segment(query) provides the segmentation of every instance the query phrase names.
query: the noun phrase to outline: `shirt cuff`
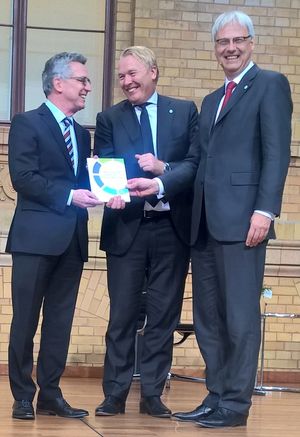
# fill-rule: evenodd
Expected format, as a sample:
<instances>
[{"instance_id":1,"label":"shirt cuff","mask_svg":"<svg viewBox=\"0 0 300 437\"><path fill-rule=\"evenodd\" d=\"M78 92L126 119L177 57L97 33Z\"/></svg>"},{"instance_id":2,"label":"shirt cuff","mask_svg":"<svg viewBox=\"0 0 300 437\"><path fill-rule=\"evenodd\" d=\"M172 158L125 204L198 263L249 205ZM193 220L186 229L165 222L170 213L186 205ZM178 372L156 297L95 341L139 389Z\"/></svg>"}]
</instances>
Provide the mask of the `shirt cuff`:
<instances>
[{"instance_id":1,"label":"shirt cuff","mask_svg":"<svg viewBox=\"0 0 300 437\"><path fill-rule=\"evenodd\" d=\"M67 206L70 206L72 202L73 194L74 191L73 188L70 192L67 203Z\"/></svg>"},{"instance_id":2,"label":"shirt cuff","mask_svg":"<svg viewBox=\"0 0 300 437\"><path fill-rule=\"evenodd\" d=\"M253 211L255 212L262 215L267 217L271 219L273 222L275 218L275 214L274 214L270 212L258 210Z\"/></svg>"},{"instance_id":3,"label":"shirt cuff","mask_svg":"<svg viewBox=\"0 0 300 437\"><path fill-rule=\"evenodd\" d=\"M159 187L159 193L157 194L157 198L160 199L163 197L164 197L165 192L163 183L162 182L160 178L155 177L154 180L158 183Z\"/></svg>"}]
</instances>

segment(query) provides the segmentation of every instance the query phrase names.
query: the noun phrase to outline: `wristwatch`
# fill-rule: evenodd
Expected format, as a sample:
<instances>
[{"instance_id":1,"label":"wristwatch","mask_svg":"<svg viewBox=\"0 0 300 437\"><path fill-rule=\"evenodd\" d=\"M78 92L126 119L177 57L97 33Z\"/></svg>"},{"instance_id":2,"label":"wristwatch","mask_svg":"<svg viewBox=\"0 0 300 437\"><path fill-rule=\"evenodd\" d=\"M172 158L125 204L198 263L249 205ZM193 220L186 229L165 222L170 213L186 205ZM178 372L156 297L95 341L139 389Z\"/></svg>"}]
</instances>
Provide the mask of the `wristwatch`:
<instances>
[{"instance_id":1,"label":"wristwatch","mask_svg":"<svg viewBox=\"0 0 300 437\"><path fill-rule=\"evenodd\" d=\"M165 173L171 170L170 164L167 162L165 162L164 165L163 172Z\"/></svg>"}]
</instances>

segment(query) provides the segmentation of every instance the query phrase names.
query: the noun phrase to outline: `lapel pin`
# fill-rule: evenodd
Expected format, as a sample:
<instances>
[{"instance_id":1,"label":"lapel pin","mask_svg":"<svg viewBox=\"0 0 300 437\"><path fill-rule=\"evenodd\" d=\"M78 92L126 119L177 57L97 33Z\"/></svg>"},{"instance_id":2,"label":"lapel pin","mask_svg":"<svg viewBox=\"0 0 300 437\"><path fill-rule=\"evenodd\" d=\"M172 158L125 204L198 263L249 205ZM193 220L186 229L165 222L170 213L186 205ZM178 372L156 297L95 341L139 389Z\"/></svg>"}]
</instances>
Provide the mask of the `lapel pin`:
<instances>
[{"instance_id":1,"label":"lapel pin","mask_svg":"<svg viewBox=\"0 0 300 437\"><path fill-rule=\"evenodd\" d=\"M169 113L172 114L174 112L173 109L169 109Z\"/></svg>"},{"instance_id":2,"label":"lapel pin","mask_svg":"<svg viewBox=\"0 0 300 437\"><path fill-rule=\"evenodd\" d=\"M248 85L245 85L244 88L245 92L248 88Z\"/></svg>"}]
</instances>

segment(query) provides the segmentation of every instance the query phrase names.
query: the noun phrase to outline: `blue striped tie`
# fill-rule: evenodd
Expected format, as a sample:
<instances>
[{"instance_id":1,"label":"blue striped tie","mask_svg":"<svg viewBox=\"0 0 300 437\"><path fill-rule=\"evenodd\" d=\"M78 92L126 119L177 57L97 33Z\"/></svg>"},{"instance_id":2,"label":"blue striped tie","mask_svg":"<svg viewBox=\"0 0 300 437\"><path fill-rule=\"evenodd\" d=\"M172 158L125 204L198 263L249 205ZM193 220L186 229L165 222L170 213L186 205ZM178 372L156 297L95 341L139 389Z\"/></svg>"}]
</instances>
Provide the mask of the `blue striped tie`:
<instances>
[{"instance_id":1,"label":"blue striped tie","mask_svg":"<svg viewBox=\"0 0 300 437\"><path fill-rule=\"evenodd\" d=\"M72 143L71 138L70 129L70 125L72 125L72 120L69 118L67 117L63 119L63 122L65 126L65 129L63 135L67 148L71 161L73 167L74 169L74 152Z\"/></svg>"}]
</instances>

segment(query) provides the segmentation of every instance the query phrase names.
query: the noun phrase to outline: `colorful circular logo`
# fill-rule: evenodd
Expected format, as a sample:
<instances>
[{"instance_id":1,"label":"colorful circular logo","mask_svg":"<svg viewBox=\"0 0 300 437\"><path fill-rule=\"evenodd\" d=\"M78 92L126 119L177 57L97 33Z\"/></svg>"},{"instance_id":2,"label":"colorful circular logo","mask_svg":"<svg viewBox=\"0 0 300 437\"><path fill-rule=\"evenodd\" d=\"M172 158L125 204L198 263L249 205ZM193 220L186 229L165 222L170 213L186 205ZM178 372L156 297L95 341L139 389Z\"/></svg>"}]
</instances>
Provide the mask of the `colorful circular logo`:
<instances>
[{"instance_id":1,"label":"colorful circular logo","mask_svg":"<svg viewBox=\"0 0 300 437\"><path fill-rule=\"evenodd\" d=\"M112 196L126 194L128 191L124 183L124 178L126 181L126 175L124 176L124 166L122 158L119 160L115 158L110 160L104 158L96 161L93 166L93 177L96 184L106 193Z\"/></svg>"}]
</instances>

